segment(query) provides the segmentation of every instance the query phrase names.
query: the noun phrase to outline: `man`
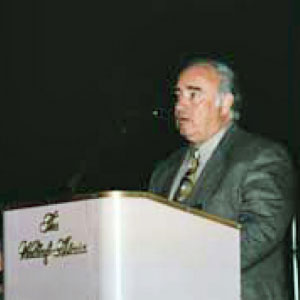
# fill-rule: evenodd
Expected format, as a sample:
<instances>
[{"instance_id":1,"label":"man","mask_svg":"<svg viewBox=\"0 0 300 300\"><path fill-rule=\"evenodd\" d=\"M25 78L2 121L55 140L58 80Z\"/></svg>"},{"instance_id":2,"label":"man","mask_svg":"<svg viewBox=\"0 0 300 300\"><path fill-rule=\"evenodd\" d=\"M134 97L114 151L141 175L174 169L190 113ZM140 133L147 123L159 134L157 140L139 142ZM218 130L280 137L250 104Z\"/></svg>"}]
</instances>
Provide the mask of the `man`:
<instances>
[{"instance_id":1,"label":"man","mask_svg":"<svg viewBox=\"0 0 300 300\"><path fill-rule=\"evenodd\" d=\"M189 142L189 146L185 147L174 153L165 161L160 164L152 175L150 183L150 191L165 196L171 201L178 201L187 206L202 209L207 212L221 217L233 220L242 224L241 239L242 300L266 300L270 299L286 300L289 296L287 277L287 262L285 258L285 245L287 232L292 219L294 191L294 181L293 168L285 150L280 146L272 142L244 131L235 124L235 105L239 99L234 91L234 75L232 70L226 65L216 61L196 60L186 66L179 75L175 91L177 99L175 107L175 116L181 135Z\"/></svg>"}]
</instances>

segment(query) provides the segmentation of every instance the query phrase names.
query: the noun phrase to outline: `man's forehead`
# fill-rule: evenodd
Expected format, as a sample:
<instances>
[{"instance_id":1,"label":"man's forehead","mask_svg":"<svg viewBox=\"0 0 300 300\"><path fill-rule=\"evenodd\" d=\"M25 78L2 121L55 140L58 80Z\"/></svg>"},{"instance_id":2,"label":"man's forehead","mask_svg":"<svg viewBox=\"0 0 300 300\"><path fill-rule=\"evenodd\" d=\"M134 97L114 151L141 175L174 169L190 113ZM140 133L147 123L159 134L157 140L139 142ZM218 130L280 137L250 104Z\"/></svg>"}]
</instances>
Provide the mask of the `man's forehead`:
<instances>
[{"instance_id":1,"label":"man's forehead","mask_svg":"<svg viewBox=\"0 0 300 300\"><path fill-rule=\"evenodd\" d=\"M220 77L218 73L213 66L212 66L208 64L200 64L202 65L197 65L191 66L185 69L180 73L178 78L178 82L186 80L191 80L204 79L209 81L218 83L220 81Z\"/></svg>"}]
</instances>

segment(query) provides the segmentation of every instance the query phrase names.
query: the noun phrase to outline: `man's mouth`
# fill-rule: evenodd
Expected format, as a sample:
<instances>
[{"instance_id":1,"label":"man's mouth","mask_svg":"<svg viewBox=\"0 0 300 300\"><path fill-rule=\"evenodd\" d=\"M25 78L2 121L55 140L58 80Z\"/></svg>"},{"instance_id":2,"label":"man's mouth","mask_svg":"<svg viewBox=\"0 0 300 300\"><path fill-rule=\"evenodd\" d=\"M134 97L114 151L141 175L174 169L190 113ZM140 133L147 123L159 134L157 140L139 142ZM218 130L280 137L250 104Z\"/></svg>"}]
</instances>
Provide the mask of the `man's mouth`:
<instances>
[{"instance_id":1,"label":"man's mouth","mask_svg":"<svg viewBox=\"0 0 300 300\"><path fill-rule=\"evenodd\" d=\"M178 119L179 123L183 123L189 121L189 118L187 117L179 117Z\"/></svg>"}]
</instances>

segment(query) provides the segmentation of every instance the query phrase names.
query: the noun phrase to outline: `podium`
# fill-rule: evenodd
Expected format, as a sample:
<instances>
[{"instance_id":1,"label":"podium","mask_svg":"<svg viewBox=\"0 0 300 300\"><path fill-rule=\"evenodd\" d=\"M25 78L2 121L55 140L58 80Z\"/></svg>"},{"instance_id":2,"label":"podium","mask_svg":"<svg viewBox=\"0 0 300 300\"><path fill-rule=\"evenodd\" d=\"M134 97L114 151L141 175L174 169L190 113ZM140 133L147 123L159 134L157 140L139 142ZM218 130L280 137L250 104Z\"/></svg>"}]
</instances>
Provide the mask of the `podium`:
<instances>
[{"instance_id":1,"label":"podium","mask_svg":"<svg viewBox=\"0 0 300 300\"><path fill-rule=\"evenodd\" d=\"M160 300L240 300L240 237L239 226L233 222L216 217L203 212L185 208L179 204L167 202L165 199L151 193L111 191L85 196L71 202L4 211L5 300Z\"/></svg>"}]
</instances>

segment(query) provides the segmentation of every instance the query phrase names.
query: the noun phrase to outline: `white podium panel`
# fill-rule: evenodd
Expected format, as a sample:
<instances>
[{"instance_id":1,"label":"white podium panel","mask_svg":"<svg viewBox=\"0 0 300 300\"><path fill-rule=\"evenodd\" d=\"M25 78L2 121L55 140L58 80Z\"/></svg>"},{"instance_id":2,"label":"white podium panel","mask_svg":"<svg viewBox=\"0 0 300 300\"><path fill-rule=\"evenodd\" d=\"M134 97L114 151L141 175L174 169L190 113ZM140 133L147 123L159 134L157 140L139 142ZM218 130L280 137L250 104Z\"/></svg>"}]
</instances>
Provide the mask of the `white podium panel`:
<instances>
[{"instance_id":1,"label":"white podium panel","mask_svg":"<svg viewBox=\"0 0 300 300\"><path fill-rule=\"evenodd\" d=\"M109 192L95 199L39 207L8 211L4 213L5 225L5 300L133 300L196 300L200 299L211 300L240 300L240 270L239 229L208 218L203 214L193 214L173 206L149 193Z\"/></svg>"},{"instance_id":2,"label":"white podium panel","mask_svg":"<svg viewBox=\"0 0 300 300\"><path fill-rule=\"evenodd\" d=\"M5 266L5 300L38 300L98 299L99 258L98 253L98 235L99 221L97 211L97 201L87 201L22 209L4 212ZM46 232L40 232L46 214L54 214L56 211L58 216L48 223L58 225L58 230L50 230Z\"/></svg>"}]
</instances>

